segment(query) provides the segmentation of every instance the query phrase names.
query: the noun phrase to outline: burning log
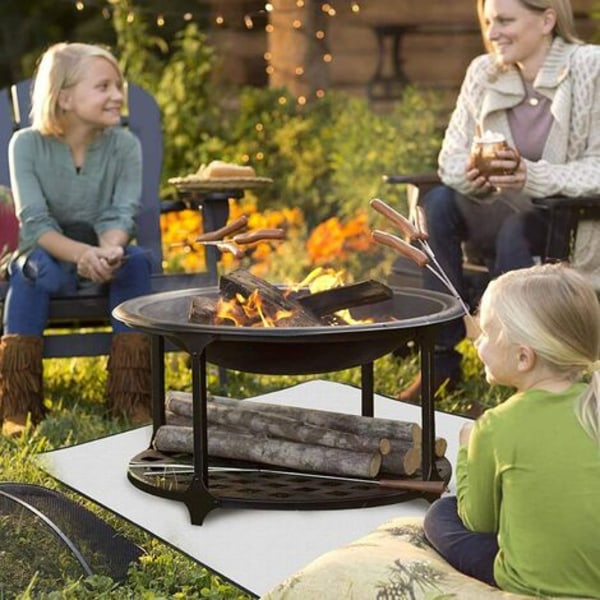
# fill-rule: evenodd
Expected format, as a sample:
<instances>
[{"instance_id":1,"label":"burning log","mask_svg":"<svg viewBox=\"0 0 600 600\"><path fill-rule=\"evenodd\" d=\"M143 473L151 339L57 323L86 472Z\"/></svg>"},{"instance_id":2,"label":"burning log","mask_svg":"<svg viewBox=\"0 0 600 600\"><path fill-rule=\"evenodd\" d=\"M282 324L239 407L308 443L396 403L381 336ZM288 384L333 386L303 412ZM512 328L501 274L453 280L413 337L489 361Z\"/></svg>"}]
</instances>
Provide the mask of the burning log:
<instances>
[{"instance_id":1,"label":"burning log","mask_svg":"<svg viewBox=\"0 0 600 600\"><path fill-rule=\"evenodd\" d=\"M220 278L221 299L227 303L227 317L219 308L219 299L200 297L192 297L189 313L189 321L205 324L231 321L233 325L251 326L262 325L284 327L320 326L324 324L322 318L342 310L388 300L393 296L392 289L381 283L371 280L334 288L311 294L301 292L293 294L277 287L243 269L239 269Z\"/></svg>"},{"instance_id":2,"label":"burning log","mask_svg":"<svg viewBox=\"0 0 600 600\"><path fill-rule=\"evenodd\" d=\"M305 309L300 303L285 295L283 291L275 286L243 269L238 270L220 277L220 288L222 297L226 300L233 300L239 297L246 299L251 298L260 298L261 312L267 315L279 315L272 325L287 327L321 326L322 324L319 318L311 312ZM259 323L260 317L253 322L246 323L240 318L241 324L251 326Z\"/></svg>"},{"instance_id":3,"label":"burning log","mask_svg":"<svg viewBox=\"0 0 600 600\"><path fill-rule=\"evenodd\" d=\"M259 436L216 426L209 426L207 434L208 456L248 461L274 466L337 475L368 478L376 477L381 467L382 458L378 452L359 452ZM153 442L154 448L162 452L193 452L193 427L163 425L157 429Z\"/></svg>"},{"instance_id":4,"label":"burning log","mask_svg":"<svg viewBox=\"0 0 600 600\"><path fill-rule=\"evenodd\" d=\"M189 310L188 318L190 322L205 324L209 324L214 322L214 320L217 308L217 301L216 299L204 296L196 296L191 299Z\"/></svg>"},{"instance_id":5,"label":"burning log","mask_svg":"<svg viewBox=\"0 0 600 600\"><path fill-rule=\"evenodd\" d=\"M369 280L326 290L302 296L297 296L297 300L306 309L319 316L327 315L342 310L389 300L393 297L393 291L387 286L379 282L373 280Z\"/></svg>"},{"instance_id":6,"label":"burning log","mask_svg":"<svg viewBox=\"0 0 600 600\"><path fill-rule=\"evenodd\" d=\"M376 418L313 409L301 408L284 405L275 405L251 401L247 402L224 397L211 396L207 405L216 404L237 408L243 403L244 409L260 414L275 414L292 418L301 423L352 433L365 437L374 437L401 440L406 440L409 445L421 445L422 428L416 423L400 421L392 419ZM166 408L178 414L192 417L192 393L168 390L166 394Z\"/></svg>"}]
</instances>

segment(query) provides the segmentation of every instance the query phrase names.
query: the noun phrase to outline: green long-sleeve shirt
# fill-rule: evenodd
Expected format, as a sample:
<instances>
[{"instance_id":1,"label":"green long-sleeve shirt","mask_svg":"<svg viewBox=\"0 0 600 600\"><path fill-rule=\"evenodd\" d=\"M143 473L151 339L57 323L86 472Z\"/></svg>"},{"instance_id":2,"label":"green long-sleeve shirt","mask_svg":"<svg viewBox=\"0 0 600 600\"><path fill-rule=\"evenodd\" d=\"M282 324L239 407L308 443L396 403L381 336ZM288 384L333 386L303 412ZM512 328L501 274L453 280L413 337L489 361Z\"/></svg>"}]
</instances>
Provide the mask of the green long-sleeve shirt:
<instances>
[{"instance_id":1,"label":"green long-sleeve shirt","mask_svg":"<svg viewBox=\"0 0 600 600\"><path fill-rule=\"evenodd\" d=\"M475 424L469 444L459 449L456 473L459 514L467 527L474 531L498 533L499 550L494 567L495 580L502 589L513 592L538 595L600 597L600 445L586 434L577 420L574 409L576 399L584 389L584 384L574 384L567 392L555 394L537 390L515 394L503 404L485 413Z\"/></svg>"},{"instance_id":2,"label":"green long-sleeve shirt","mask_svg":"<svg viewBox=\"0 0 600 600\"><path fill-rule=\"evenodd\" d=\"M38 131L28 128L14 133L9 145L9 163L12 189L14 196L16 212L20 222L19 252L25 253L34 248L41 234L51 230L62 232L62 225L75 222L91 223L98 234L111 229L123 230L132 235L134 231L134 218L138 210L141 196L142 176L141 148L138 139L130 132L121 128L111 128L104 131L88 148L84 163L78 173L68 145L56 137L43 135Z\"/></svg>"}]
</instances>

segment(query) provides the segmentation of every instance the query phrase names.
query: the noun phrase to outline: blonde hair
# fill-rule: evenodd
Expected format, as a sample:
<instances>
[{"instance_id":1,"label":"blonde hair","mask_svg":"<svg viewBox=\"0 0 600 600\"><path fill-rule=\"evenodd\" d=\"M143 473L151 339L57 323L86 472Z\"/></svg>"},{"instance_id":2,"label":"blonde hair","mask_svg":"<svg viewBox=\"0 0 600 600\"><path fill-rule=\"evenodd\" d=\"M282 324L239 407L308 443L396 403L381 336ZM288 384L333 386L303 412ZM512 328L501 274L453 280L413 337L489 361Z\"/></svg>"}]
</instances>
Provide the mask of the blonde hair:
<instances>
[{"instance_id":1,"label":"blonde hair","mask_svg":"<svg viewBox=\"0 0 600 600\"><path fill-rule=\"evenodd\" d=\"M553 264L512 271L504 274L490 283L482 299L489 304L499 323L501 332L508 340L530 346L541 359L559 374L577 378L587 371L592 371L591 382L576 404L576 415L584 430L600 444L600 374L598 370L600 354L600 303L593 288L583 275L564 265Z\"/></svg>"},{"instance_id":2,"label":"blonde hair","mask_svg":"<svg viewBox=\"0 0 600 600\"><path fill-rule=\"evenodd\" d=\"M62 110L59 105L60 92L77 84L81 78L88 60L92 58L103 58L110 62L115 68L122 80L122 74L116 59L106 48L96 45L77 43L63 43L55 44L47 49L40 59L35 76L32 97L31 117L32 127L45 135L61 136L64 132L62 124Z\"/></svg>"},{"instance_id":3,"label":"blonde hair","mask_svg":"<svg viewBox=\"0 0 600 600\"><path fill-rule=\"evenodd\" d=\"M576 33L573 10L570 0L518 0L523 7L532 12L541 13L548 9L554 10L556 17L556 23L553 32L553 37L561 37L565 42L579 44L583 43ZM487 28L484 12L485 4L486 0L477 0L477 12L484 45L486 49L489 53L493 53L491 44L487 37L485 32Z\"/></svg>"}]
</instances>

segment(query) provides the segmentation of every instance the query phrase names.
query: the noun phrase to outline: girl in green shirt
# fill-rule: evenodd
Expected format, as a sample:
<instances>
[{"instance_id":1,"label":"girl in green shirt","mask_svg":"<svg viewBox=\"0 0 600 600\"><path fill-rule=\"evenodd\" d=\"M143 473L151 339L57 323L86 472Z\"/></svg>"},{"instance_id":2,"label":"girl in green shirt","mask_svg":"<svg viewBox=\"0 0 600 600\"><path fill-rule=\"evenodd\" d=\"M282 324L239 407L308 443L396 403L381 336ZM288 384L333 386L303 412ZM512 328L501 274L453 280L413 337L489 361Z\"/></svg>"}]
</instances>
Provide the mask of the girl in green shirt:
<instances>
[{"instance_id":1,"label":"girl in green shirt","mask_svg":"<svg viewBox=\"0 0 600 600\"><path fill-rule=\"evenodd\" d=\"M510 592L544 596L573 596L600 599L600 307L595 291L583 276L564 265L545 265L505 273L489 285L482 299L480 310L481 334L475 343L489 383L516 387L516 394L462 429L456 471L457 497L443 497L430 507L423 526L430 543L458 570ZM582 375L588 373L589 383L582 383Z\"/></svg>"}]
</instances>

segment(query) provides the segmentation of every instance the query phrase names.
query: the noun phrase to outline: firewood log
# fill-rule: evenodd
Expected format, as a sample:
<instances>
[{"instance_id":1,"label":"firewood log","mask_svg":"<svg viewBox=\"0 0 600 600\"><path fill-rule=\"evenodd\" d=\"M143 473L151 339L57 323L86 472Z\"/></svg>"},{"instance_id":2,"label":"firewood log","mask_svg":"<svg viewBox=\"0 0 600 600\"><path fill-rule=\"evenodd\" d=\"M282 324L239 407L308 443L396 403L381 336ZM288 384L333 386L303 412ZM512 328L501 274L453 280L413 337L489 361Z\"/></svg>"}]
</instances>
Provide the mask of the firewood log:
<instances>
[{"instance_id":1,"label":"firewood log","mask_svg":"<svg viewBox=\"0 0 600 600\"><path fill-rule=\"evenodd\" d=\"M365 437L378 436L384 438L392 438L410 440L412 444L421 444L422 429L418 424L390 419L366 417L356 415L280 405L274 405L251 401L242 401L218 396L209 398L208 406L212 403L238 408L242 405L245 409L263 414L275 414L293 418L302 423L353 433ZM166 394L166 407L173 412L192 417L191 393L169 390Z\"/></svg>"},{"instance_id":2,"label":"firewood log","mask_svg":"<svg viewBox=\"0 0 600 600\"><path fill-rule=\"evenodd\" d=\"M404 444L400 444L398 440L392 440L392 451L383 457L381 469L382 473L404 476L408 476L412 475L421 467L422 457L422 451L420 446L416 446Z\"/></svg>"},{"instance_id":3,"label":"firewood log","mask_svg":"<svg viewBox=\"0 0 600 600\"><path fill-rule=\"evenodd\" d=\"M213 425L208 427L207 433L208 455L214 457L250 461L262 464L306 471L336 475L369 478L376 478L381 466L381 455L377 452L359 452L278 439L273 439L253 434L241 433L228 429ZM154 448L162 452L180 452L193 453L193 427L163 425L156 431L153 442Z\"/></svg>"},{"instance_id":4,"label":"firewood log","mask_svg":"<svg viewBox=\"0 0 600 600\"><path fill-rule=\"evenodd\" d=\"M230 407L213 402L207 404L207 420L209 424L218 424L230 427L235 427L242 431L264 434L270 437L357 451L378 451L383 454L387 454L391 447L389 439L376 436L364 436L302 423L290 417L273 413L260 413L256 411L246 409L244 403L240 403L237 407ZM182 423L192 427L192 417L180 417Z\"/></svg>"}]
</instances>

